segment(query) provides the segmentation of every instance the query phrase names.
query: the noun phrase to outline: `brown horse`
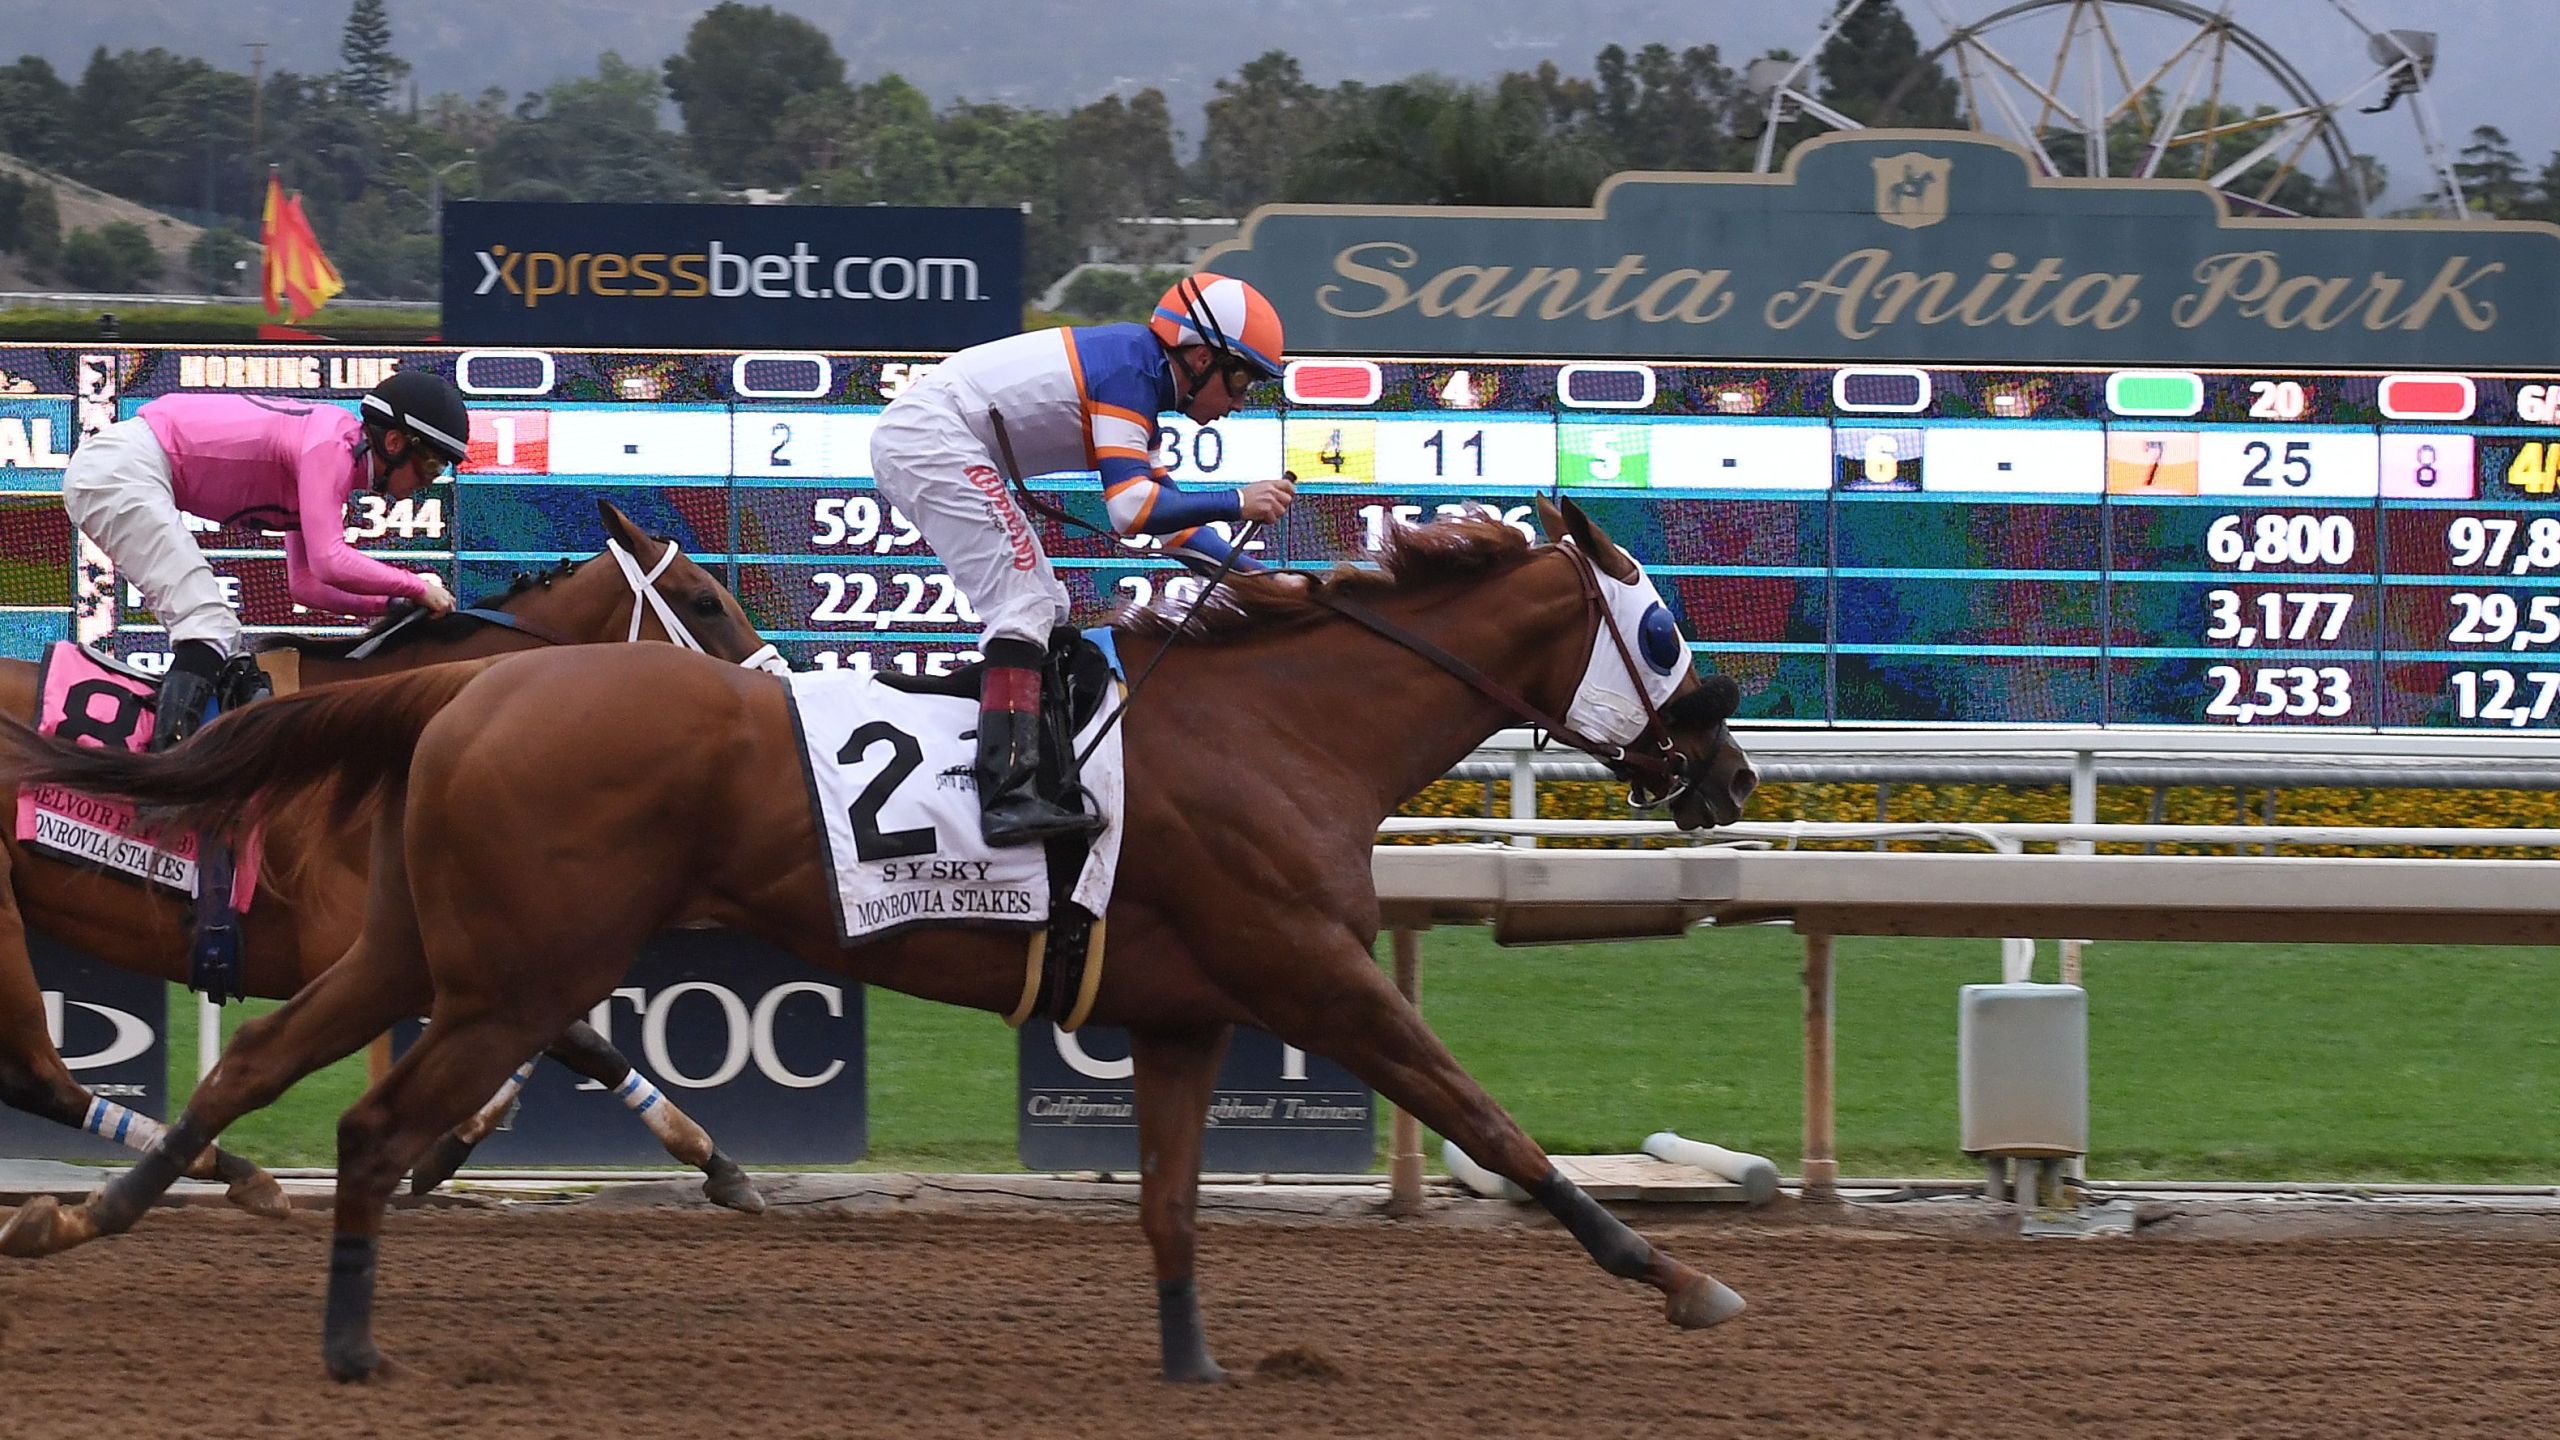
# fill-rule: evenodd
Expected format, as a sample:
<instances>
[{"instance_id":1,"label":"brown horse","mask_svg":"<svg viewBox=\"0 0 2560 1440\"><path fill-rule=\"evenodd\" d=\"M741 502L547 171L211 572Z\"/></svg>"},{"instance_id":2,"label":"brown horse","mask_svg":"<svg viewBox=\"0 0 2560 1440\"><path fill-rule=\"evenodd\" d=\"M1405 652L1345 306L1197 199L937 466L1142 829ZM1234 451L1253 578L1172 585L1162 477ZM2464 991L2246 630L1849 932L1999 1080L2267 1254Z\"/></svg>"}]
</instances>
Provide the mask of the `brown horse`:
<instances>
[{"instance_id":1,"label":"brown horse","mask_svg":"<svg viewBox=\"0 0 2560 1440\"><path fill-rule=\"evenodd\" d=\"M354 951L282 1010L244 1030L158 1149L79 1208L37 1217L51 1249L124 1228L226 1124L407 1013L432 1010L426 1037L342 1119L325 1361L341 1380L376 1371L371 1317L380 1215L402 1171L536 1046L606 994L645 937L687 919L730 924L867 983L1003 1014L1023 987L1022 937L942 928L841 947L784 683L657 647L602 647L451 666L251 707L164 757L106 756L7 731L8 768L209 818L237 815L249 797L338 780L381 787L369 912ZM1337 1061L1546 1205L1608 1273L1655 1287L1678 1326L1712 1326L1743 1308L1733 1291L1651 1246L1572 1184L1460 1067L1377 967L1372 849L1380 820L1515 717L1553 721L1605 671L1642 682L1599 577L1641 586L1637 564L1572 507L1544 511L1558 543L1533 547L1507 526L1470 520L1399 533L1377 571L1249 579L1194 644L1160 616L1137 616L1117 637L1132 670L1170 647L1127 719L1127 840L1109 916L1111 955L1091 1017L1132 1033L1142 1155L1142 1223L1154 1253L1164 1374L1176 1380L1215 1380L1194 1286L1194 1215L1204 1119L1231 1026L1248 1022ZM1666 688L1633 745L1599 750L1691 827L1736 819L1756 777L1725 729L1734 687L1689 673L1675 632L1648 622L1641 639Z\"/></svg>"},{"instance_id":2,"label":"brown horse","mask_svg":"<svg viewBox=\"0 0 2560 1440\"><path fill-rule=\"evenodd\" d=\"M606 503L598 511L613 544L595 559L521 580L485 617L407 618L352 642L273 637L264 643L271 668L294 668L301 686L316 686L551 644L669 638L663 616L676 614L691 643L724 660L744 660L763 643L720 581ZM189 939L184 902L128 879L58 860L11 838L0 844L0 1104L125 1141L146 1153L161 1133L156 1123L91 1094L74 1079L52 1042L28 953L26 929L43 930L118 968L184 981L189 973ZM360 929L366 892L367 821L302 804L277 809L264 832L266 882L244 918L243 989L262 998L288 997L343 956ZM749 1181L692 1121L660 1104L645 1117L679 1157L710 1171L713 1198L740 1208L762 1208ZM209 1149L190 1173L229 1182L232 1199L262 1213L283 1214L283 1192L266 1173L240 1157ZM629 1062L582 1022L558 1036L548 1053L611 1089L629 1073ZM37 666L0 661L0 712L32 721L36 706ZM645 580L671 608L662 613L638 588ZM12 813L14 794L0 790L0 813ZM639 571L623 570L617 547Z\"/></svg>"}]
</instances>

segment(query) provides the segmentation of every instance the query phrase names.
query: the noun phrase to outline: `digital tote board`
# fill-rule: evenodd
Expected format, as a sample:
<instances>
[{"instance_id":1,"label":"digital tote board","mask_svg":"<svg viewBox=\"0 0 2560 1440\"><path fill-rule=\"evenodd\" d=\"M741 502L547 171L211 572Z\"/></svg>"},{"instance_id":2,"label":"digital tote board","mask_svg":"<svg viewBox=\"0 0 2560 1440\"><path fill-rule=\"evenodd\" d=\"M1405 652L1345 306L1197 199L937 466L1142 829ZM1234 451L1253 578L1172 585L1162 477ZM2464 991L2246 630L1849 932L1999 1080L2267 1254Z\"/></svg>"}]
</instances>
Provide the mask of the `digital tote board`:
<instances>
[{"instance_id":1,"label":"digital tote board","mask_svg":"<svg viewBox=\"0 0 2560 1440\"><path fill-rule=\"evenodd\" d=\"M1302 569L1362 560L1394 525L1478 512L1533 532L1532 496L1561 488L1651 567L1703 660L1740 684L1745 719L1805 724L2214 726L2527 730L2560 725L2560 375L1327 360L1300 361L1250 409L1208 428L1168 419L1157 442L1180 484L1230 487L1291 469L1302 479L1298 508L1254 545L1263 562ZM520 350L216 352L188 348L0 347L0 641L17 657L75 631L151 663L166 642L128 589L98 584L58 506L61 466L79 436L166 392L232 389L349 404L394 364L454 374L474 402L472 457L456 478L400 505L360 496L348 532L371 553L440 572L466 598L603 543L591 501L602 495L725 575L756 625L798 664L937 672L972 657L978 621L907 522L870 485L869 435L882 405L931 367L928 356ZM1042 537L1085 617L1197 585L1149 547L1042 523ZM276 537L216 530L202 537L253 628L315 626L287 600ZM1104 519L1094 476L1068 473L1033 482L1083 519Z\"/></svg>"}]
</instances>

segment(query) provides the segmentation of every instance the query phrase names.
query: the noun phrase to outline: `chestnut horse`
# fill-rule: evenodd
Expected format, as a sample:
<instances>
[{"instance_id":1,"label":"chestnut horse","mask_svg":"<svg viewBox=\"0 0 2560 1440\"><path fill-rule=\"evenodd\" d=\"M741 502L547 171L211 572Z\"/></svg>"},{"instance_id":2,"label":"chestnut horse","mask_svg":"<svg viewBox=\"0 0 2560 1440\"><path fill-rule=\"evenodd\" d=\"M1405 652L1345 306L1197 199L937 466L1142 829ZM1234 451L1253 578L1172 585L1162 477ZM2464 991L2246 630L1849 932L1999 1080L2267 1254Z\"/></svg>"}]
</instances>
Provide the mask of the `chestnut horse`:
<instances>
[{"instance_id":1,"label":"chestnut horse","mask_svg":"<svg viewBox=\"0 0 2560 1440\"><path fill-rule=\"evenodd\" d=\"M289 652L301 686L315 686L550 644L668 638L665 615L679 616L685 642L723 660L744 661L763 644L720 582L663 540L648 536L609 503L597 507L612 542L606 555L521 580L509 594L478 606L487 618L411 616L352 642L269 637L262 653ZM125 877L58 860L11 837L0 845L0 1103L149 1150L161 1131L153 1121L93 1096L72 1076L52 1042L27 950L26 929L42 930L116 967L179 981L189 978L189 939L184 902ZM288 997L343 956L361 926L365 893L366 822L301 804L276 810L264 831L265 879L243 922L243 989L263 999ZM690 1120L661 1104L645 1117L679 1157L710 1172L713 1197L739 1208L761 1208L750 1182ZM241 1158L210 1149L189 1173L228 1181L233 1200L261 1213L283 1214L283 1192L265 1172ZM560 1034L550 1053L609 1088L621 1082L631 1066L583 1022ZM31 720L36 710L37 665L0 661L0 712ZM644 583L671 607L663 613L643 596ZM14 813L14 792L0 789L0 813ZM624 570L617 548L638 570Z\"/></svg>"},{"instance_id":2,"label":"chestnut horse","mask_svg":"<svg viewBox=\"0 0 2560 1440\"><path fill-rule=\"evenodd\" d=\"M1396 534L1378 570L1246 579L1178 645L1163 615L1125 616L1116 640L1133 671L1164 657L1127 716L1126 832L1094 1020L1131 1032L1142 1155L1142 1225L1153 1249L1164 1375L1189 1382L1221 1377L1203 1337L1194 1278L1194 1220L1204 1119L1231 1026L1248 1023L1336 1060L1546 1206L1609 1274L1655 1287L1675 1325L1704 1328L1743 1309L1731 1289L1652 1246L1576 1187L1462 1069L1378 967L1372 849L1380 820L1515 718L1553 724L1589 695L1644 692L1626 742L1592 748L1690 828L1736 819L1757 778L1725 727L1736 691L1722 676L1700 682L1665 612L1620 625L1613 603L1654 599L1642 570L1579 511L1541 506L1555 543L1535 546L1501 523L1459 520ZM930 999L1004 1014L1022 989L1023 938L962 929L914 930L844 948L783 682L660 647L601 647L438 668L250 707L162 757L83 752L10 728L0 767L207 818L235 816L251 798L333 782L379 787L370 908L354 951L280 1011L245 1028L158 1149L81 1206L36 1217L54 1249L124 1228L226 1124L407 1013L432 1011L425 1037L342 1120L324 1359L338 1379L369 1377L382 1363L371 1337L378 1234L386 1200L405 1169L531 1051L610 991L642 940L671 924L704 919L762 936L819 966Z\"/></svg>"}]
</instances>

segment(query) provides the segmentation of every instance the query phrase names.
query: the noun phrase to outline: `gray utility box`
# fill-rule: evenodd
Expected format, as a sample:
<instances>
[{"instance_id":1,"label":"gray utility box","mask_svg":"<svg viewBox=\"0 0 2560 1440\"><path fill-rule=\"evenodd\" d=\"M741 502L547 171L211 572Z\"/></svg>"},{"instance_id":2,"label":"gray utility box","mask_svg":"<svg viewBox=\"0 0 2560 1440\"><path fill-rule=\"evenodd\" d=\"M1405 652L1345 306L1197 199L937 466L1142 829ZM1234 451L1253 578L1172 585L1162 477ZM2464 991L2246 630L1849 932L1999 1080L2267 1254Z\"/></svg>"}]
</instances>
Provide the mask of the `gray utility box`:
<instances>
[{"instance_id":1,"label":"gray utility box","mask_svg":"<svg viewBox=\"0 0 2560 1440\"><path fill-rule=\"evenodd\" d=\"M1967 985L1961 988L1959 1024L1961 1148L1968 1154L2048 1158L2087 1154L2087 994L2079 986L2012 983Z\"/></svg>"}]
</instances>

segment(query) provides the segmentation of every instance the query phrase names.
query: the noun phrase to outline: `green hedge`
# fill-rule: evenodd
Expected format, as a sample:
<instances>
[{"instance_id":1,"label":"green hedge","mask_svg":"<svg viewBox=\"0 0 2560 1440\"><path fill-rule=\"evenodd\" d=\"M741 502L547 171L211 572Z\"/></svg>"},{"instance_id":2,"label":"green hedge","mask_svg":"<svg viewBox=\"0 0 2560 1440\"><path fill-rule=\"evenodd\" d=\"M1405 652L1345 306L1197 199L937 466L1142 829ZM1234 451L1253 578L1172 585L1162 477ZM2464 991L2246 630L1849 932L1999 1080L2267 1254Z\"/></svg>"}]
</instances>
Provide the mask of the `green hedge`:
<instances>
[{"instance_id":1,"label":"green hedge","mask_svg":"<svg viewBox=\"0 0 2560 1440\"><path fill-rule=\"evenodd\" d=\"M255 342L260 325L273 322L258 303L246 301L238 305L178 306L22 306L0 309L0 340L31 343L94 344L99 338L98 316L103 312L115 314L118 341L131 343ZM429 343L440 326L440 311L331 310L324 308L295 327L354 344L411 345Z\"/></svg>"}]
</instances>

